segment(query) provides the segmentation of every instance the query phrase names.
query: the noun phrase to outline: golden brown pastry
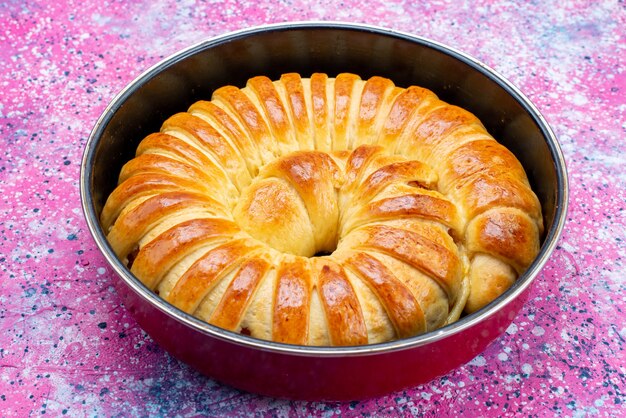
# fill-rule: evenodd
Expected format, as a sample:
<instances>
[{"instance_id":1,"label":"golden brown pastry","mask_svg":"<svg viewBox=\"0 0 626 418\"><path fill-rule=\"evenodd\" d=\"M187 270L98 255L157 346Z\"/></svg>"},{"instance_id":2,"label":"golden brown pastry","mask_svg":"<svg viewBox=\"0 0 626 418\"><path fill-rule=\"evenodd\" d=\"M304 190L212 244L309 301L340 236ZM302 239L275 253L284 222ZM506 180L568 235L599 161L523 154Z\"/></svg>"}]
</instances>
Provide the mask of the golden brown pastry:
<instances>
[{"instance_id":1,"label":"golden brown pastry","mask_svg":"<svg viewBox=\"0 0 626 418\"><path fill-rule=\"evenodd\" d=\"M399 88L386 78L374 77L366 81L353 74L339 74L335 79L319 73L303 79L297 74L285 74L277 82L261 76L250 79L244 89L228 86L215 90L211 101L200 101L165 121L160 132L149 135L139 144L136 157L123 167L118 186L109 197L100 217L112 248L138 279L177 308L219 327L269 340L302 345L361 345L418 335L457 320L462 313L476 311L504 292L529 265L537 253L543 228L541 208L523 169L512 153L493 139L473 114L439 100L433 92L419 87Z\"/></svg>"}]
</instances>

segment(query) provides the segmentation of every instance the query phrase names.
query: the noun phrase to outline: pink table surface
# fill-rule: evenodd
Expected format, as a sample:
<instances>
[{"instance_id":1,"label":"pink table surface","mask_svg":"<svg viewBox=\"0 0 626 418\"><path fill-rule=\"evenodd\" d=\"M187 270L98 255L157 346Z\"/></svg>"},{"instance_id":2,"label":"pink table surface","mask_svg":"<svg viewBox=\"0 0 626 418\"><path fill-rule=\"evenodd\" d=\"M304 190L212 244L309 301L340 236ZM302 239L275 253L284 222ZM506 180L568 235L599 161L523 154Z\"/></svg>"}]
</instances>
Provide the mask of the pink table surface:
<instances>
[{"instance_id":1,"label":"pink table surface","mask_svg":"<svg viewBox=\"0 0 626 418\"><path fill-rule=\"evenodd\" d=\"M0 3L0 192L0 416L46 416L244 415L248 414L346 416L414 415L439 416L509 416L519 414L537 416L620 416L626 413L625 341L626 337L625 225L626 141L626 7L623 1L521 2L494 1L476 2L441 1L430 4L395 0L358 2L248 1L199 2L67 0L50 2L14 1ZM78 184L81 154L90 130L110 99L139 73L162 58L192 43L240 28L290 20L337 20L370 23L427 37L462 50L490 65L519 87L543 112L562 144L570 172L571 204L565 232L555 253L538 278L528 303L505 333L471 362L432 382L376 399L349 403L312 403L277 400L244 393L210 380L169 356L136 325L112 287L113 274L89 234L80 208Z\"/></svg>"}]
</instances>

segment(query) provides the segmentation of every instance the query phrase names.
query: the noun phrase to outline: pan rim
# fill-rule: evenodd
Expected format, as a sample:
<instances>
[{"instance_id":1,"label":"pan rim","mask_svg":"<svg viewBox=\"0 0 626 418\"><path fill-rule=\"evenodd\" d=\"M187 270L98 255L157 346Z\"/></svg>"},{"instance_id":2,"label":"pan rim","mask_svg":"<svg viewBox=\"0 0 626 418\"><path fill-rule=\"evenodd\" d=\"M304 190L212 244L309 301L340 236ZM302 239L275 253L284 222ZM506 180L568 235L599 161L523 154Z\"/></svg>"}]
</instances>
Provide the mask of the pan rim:
<instances>
[{"instance_id":1,"label":"pan rim","mask_svg":"<svg viewBox=\"0 0 626 418\"><path fill-rule=\"evenodd\" d=\"M198 332L221 340L259 350L299 356L338 357L383 354L423 346L446 338L464 331L477 325L504 308L524 292L531 284L547 262L561 236L567 215L569 191L566 163L559 142L546 120L536 107L519 89L497 72L483 63L465 53L436 41L408 33L372 25L335 21L300 21L256 26L231 32L204 40L183 49L158 62L143 72L121 90L109 103L95 124L86 142L81 163L80 184L81 204L88 228L100 251L118 276L128 288L153 307L175 320ZM457 321L438 329L418 336L369 345L345 347L311 346L293 345L258 339L224 330L194 317L176 308L150 291L119 261L110 247L100 226L93 202L91 188L96 146L114 114L136 90L165 69L205 49L238 39L274 31L285 31L294 29L363 31L416 43L441 52L465 63L500 86L521 105L541 131L548 147L556 172L557 184L553 224L547 232L539 253L533 262L510 289L484 308Z\"/></svg>"}]
</instances>

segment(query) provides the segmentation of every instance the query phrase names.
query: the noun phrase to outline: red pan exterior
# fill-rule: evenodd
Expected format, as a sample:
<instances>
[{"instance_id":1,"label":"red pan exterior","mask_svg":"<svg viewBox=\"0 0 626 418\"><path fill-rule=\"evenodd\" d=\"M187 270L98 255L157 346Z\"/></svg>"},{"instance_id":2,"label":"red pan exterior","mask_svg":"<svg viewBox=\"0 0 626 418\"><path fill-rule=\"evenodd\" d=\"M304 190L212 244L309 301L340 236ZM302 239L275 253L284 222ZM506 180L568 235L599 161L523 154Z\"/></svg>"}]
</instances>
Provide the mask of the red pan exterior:
<instances>
[{"instance_id":1,"label":"red pan exterior","mask_svg":"<svg viewBox=\"0 0 626 418\"><path fill-rule=\"evenodd\" d=\"M401 350L366 355L306 356L261 350L222 340L198 331L174 319L134 293L122 282L117 281L117 290L123 296L125 305L143 329L160 345L171 354L204 374L233 387L268 396L296 399L342 401L363 399L383 395L429 381L469 361L484 350L493 340L503 333L515 317L527 298L530 287L505 307L478 324L455 334L427 344Z\"/></svg>"}]
</instances>

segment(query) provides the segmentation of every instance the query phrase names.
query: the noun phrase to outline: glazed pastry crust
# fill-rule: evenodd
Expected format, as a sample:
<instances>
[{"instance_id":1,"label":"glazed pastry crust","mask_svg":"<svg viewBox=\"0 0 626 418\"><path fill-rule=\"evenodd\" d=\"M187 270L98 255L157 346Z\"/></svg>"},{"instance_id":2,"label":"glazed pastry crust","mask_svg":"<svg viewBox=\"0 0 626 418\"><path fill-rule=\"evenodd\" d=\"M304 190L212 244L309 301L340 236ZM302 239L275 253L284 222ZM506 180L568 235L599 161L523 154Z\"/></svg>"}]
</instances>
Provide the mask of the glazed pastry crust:
<instances>
[{"instance_id":1,"label":"glazed pastry crust","mask_svg":"<svg viewBox=\"0 0 626 418\"><path fill-rule=\"evenodd\" d=\"M513 154L491 137L474 114L439 100L433 92L416 86L401 88L381 76L365 80L346 72L334 78L317 73L306 79L292 72L273 81L263 76L251 78L243 89L228 85L215 91L210 101L200 101L164 122L160 132L148 136L139 144L135 158L122 167L117 188L109 196L100 218L113 250L144 285L181 310L220 327L267 340L300 345L362 345L409 337L439 328L485 306L509 288L537 256L543 229L541 208L522 167Z\"/></svg>"}]
</instances>

